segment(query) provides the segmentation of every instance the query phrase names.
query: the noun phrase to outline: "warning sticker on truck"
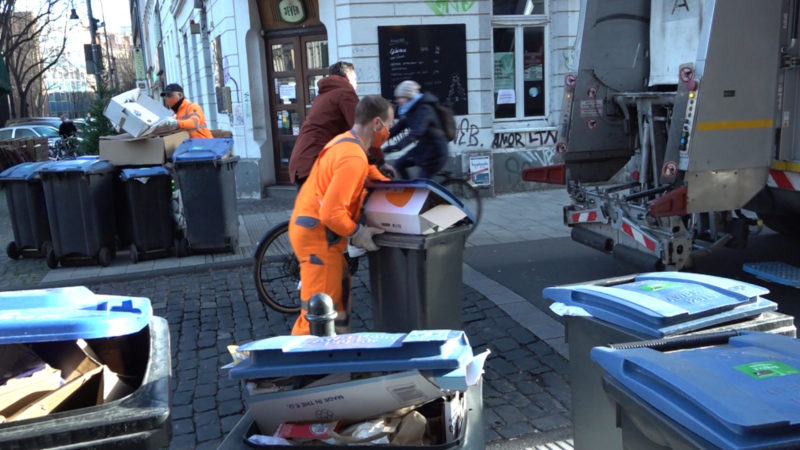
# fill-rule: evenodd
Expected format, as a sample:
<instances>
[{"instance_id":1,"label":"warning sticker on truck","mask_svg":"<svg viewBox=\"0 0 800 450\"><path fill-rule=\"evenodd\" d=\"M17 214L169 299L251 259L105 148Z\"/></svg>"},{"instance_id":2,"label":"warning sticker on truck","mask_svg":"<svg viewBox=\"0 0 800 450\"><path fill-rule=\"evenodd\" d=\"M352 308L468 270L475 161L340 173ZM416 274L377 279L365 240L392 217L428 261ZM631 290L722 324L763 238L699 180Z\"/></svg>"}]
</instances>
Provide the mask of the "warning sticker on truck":
<instances>
[{"instance_id":1,"label":"warning sticker on truck","mask_svg":"<svg viewBox=\"0 0 800 450\"><path fill-rule=\"evenodd\" d=\"M603 110L603 99L591 99L589 100L580 100L580 117L601 117Z\"/></svg>"}]
</instances>

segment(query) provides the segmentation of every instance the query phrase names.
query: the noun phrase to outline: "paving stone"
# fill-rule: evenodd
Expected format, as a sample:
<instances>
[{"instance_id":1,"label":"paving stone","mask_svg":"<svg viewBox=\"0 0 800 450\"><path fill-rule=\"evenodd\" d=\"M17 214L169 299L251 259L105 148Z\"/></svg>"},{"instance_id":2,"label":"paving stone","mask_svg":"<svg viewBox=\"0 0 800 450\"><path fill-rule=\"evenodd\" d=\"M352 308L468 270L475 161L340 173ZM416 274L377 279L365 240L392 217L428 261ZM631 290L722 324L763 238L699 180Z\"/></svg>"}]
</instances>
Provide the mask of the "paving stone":
<instances>
[{"instance_id":1,"label":"paving stone","mask_svg":"<svg viewBox=\"0 0 800 450\"><path fill-rule=\"evenodd\" d=\"M176 436L187 433L193 433L194 429L193 420L189 418L184 419L174 420L173 419L172 424L173 435Z\"/></svg>"},{"instance_id":2,"label":"paving stone","mask_svg":"<svg viewBox=\"0 0 800 450\"><path fill-rule=\"evenodd\" d=\"M195 390L195 398L199 398L212 396L216 394L218 389L217 388L216 383L208 383L206 384L202 384L197 386Z\"/></svg>"},{"instance_id":3,"label":"paving stone","mask_svg":"<svg viewBox=\"0 0 800 450\"><path fill-rule=\"evenodd\" d=\"M526 345L534 342L538 339L531 331L525 328L521 327L515 327L508 330L508 334L521 345Z\"/></svg>"},{"instance_id":4,"label":"paving stone","mask_svg":"<svg viewBox=\"0 0 800 450\"><path fill-rule=\"evenodd\" d=\"M193 409L191 405L182 405L178 406L172 406L170 409L170 416L173 421L186 418L191 418L193 414Z\"/></svg>"},{"instance_id":5,"label":"paving stone","mask_svg":"<svg viewBox=\"0 0 800 450\"><path fill-rule=\"evenodd\" d=\"M505 423L507 425L519 422L524 420L525 415L517 408L513 406L505 404L499 406L494 409L495 412Z\"/></svg>"},{"instance_id":6,"label":"paving stone","mask_svg":"<svg viewBox=\"0 0 800 450\"><path fill-rule=\"evenodd\" d=\"M242 414L236 414L220 418L220 425L222 434L227 435L230 431L238 422L242 418Z\"/></svg>"},{"instance_id":7,"label":"paving stone","mask_svg":"<svg viewBox=\"0 0 800 450\"><path fill-rule=\"evenodd\" d=\"M220 403L217 409L219 416L225 416L239 413L244 411L244 405L242 401L238 399L233 399L235 400L230 400Z\"/></svg>"},{"instance_id":8,"label":"paving stone","mask_svg":"<svg viewBox=\"0 0 800 450\"><path fill-rule=\"evenodd\" d=\"M549 431L561 428L565 428L571 426L571 420L563 414L554 414L538 418L532 419L531 424L537 429L541 431Z\"/></svg>"},{"instance_id":9,"label":"paving stone","mask_svg":"<svg viewBox=\"0 0 800 450\"><path fill-rule=\"evenodd\" d=\"M216 395L216 400L219 402L223 402L228 400L232 400L236 399L237 400L241 398L241 392L237 385L236 387L226 387L218 389Z\"/></svg>"},{"instance_id":10,"label":"paving stone","mask_svg":"<svg viewBox=\"0 0 800 450\"><path fill-rule=\"evenodd\" d=\"M218 422L219 418L216 411L210 410L212 411L198 412L194 417L194 423L196 428L199 429L206 425L211 424Z\"/></svg>"},{"instance_id":11,"label":"paving stone","mask_svg":"<svg viewBox=\"0 0 800 450\"><path fill-rule=\"evenodd\" d=\"M196 446L196 442L194 434L184 434L179 436L173 436L170 442L170 449L179 450L194 449Z\"/></svg>"},{"instance_id":12,"label":"paving stone","mask_svg":"<svg viewBox=\"0 0 800 450\"><path fill-rule=\"evenodd\" d=\"M501 437L505 439L509 439L534 432L535 430L531 425L523 421L512 423L499 428L495 430Z\"/></svg>"},{"instance_id":13,"label":"paving stone","mask_svg":"<svg viewBox=\"0 0 800 450\"><path fill-rule=\"evenodd\" d=\"M196 438L198 442L202 442L212 440L216 440L222 437L220 428L217 423L212 423L202 427L196 430ZM215 448L218 446L218 442L214 442L214 447L209 448Z\"/></svg>"},{"instance_id":14,"label":"paving stone","mask_svg":"<svg viewBox=\"0 0 800 450\"><path fill-rule=\"evenodd\" d=\"M194 410L199 412L207 411L216 408L216 400L212 397L204 397L202 398L196 399L193 403Z\"/></svg>"},{"instance_id":15,"label":"paving stone","mask_svg":"<svg viewBox=\"0 0 800 450\"><path fill-rule=\"evenodd\" d=\"M492 349L497 351L501 355L512 350L519 348L519 344L513 339L506 337L504 337L499 339L492 341L489 345Z\"/></svg>"},{"instance_id":16,"label":"paving stone","mask_svg":"<svg viewBox=\"0 0 800 450\"><path fill-rule=\"evenodd\" d=\"M569 370L569 365L568 361L559 354L555 353L549 355L545 355L540 358L543 363L550 367L557 372L562 373L567 373Z\"/></svg>"}]
</instances>

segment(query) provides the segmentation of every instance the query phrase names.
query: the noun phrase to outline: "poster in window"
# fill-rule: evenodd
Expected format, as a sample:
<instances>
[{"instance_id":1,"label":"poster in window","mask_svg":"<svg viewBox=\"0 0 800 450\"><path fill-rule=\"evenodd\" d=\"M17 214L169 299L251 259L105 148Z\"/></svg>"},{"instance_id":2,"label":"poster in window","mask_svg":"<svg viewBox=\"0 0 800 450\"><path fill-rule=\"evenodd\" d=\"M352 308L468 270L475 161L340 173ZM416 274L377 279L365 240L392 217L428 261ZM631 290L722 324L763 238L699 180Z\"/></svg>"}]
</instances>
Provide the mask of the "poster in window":
<instances>
[{"instance_id":1,"label":"poster in window","mask_svg":"<svg viewBox=\"0 0 800 450\"><path fill-rule=\"evenodd\" d=\"M466 63L466 24L438 24L434 25L378 26L378 33L381 91L382 96L389 99L393 98L394 88L403 80L414 80L420 84L423 92L430 92L444 102L449 103L456 115L468 115L468 93Z\"/></svg>"},{"instance_id":2,"label":"poster in window","mask_svg":"<svg viewBox=\"0 0 800 450\"><path fill-rule=\"evenodd\" d=\"M494 88L495 92L499 92L501 90L514 89L514 57L513 52L494 52Z\"/></svg>"},{"instance_id":3,"label":"poster in window","mask_svg":"<svg viewBox=\"0 0 800 450\"><path fill-rule=\"evenodd\" d=\"M541 52L525 52L524 61L524 81L542 81L543 77L543 58Z\"/></svg>"}]
</instances>

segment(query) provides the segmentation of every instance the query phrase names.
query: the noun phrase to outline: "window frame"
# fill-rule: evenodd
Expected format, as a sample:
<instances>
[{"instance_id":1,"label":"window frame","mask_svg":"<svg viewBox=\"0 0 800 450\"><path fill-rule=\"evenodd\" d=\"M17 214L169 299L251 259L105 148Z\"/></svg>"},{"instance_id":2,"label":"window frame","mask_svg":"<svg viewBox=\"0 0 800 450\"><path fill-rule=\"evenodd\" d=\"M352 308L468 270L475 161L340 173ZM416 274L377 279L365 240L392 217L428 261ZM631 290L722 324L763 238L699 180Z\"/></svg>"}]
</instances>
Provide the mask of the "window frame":
<instances>
[{"instance_id":1,"label":"window frame","mask_svg":"<svg viewBox=\"0 0 800 450\"><path fill-rule=\"evenodd\" d=\"M543 31L543 46L544 62L543 79L544 83L543 92L545 96L543 115L531 116L525 116L525 108L524 101L516 101L516 117L506 118L495 118L494 89L494 71L492 71L492 119L497 129L509 128L519 128L520 122L526 123L528 127L542 127L549 126L548 119L551 113L551 94L550 75L552 62L550 60L550 29L551 21L549 15L549 2L545 2L545 10L543 14L535 15L497 15L492 17L491 24L492 30L499 28L514 28L514 65L515 83L514 88L516 93L524 93L524 27L541 27ZM492 32L491 43L491 49L492 61L494 61L494 32Z\"/></svg>"}]
</instances>

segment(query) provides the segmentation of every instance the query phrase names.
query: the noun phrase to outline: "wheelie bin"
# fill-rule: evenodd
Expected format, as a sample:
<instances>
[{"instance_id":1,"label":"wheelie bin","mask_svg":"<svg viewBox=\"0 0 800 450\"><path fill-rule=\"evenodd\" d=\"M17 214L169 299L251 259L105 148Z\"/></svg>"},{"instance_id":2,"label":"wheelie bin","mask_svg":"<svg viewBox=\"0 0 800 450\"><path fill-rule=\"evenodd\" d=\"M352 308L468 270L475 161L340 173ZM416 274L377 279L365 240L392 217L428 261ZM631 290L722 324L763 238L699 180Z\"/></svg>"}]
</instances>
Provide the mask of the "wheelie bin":
<instances>
[{"instance_id":1,"label":"wheelie bin","mask_svg":"<svg viewBox=\"0 0 800 450\"><path fill-rule=\"evenodd\" d=\"M223 251L237 252L238 248L238 218L234 169L240 157L231 155L234 140L226 137L215 139L187 139L177 147L173 155L173 161L186 222L185 237L179 241L178 256L184 256L196 251L206 252Z\"/></svg>"},{"instance_id":2,"label":"wheelie bin","mask_svg":"<svg viewBox=\"0 0 800 450\"><path fill-rule=\"evenodd\" d=\"M0 350L6 356L12 347L29 349L51 367L60 370L60 377L67 378L66 383L55 391L27 399L24 403L14 404L11 411L2 411L7 420L0 425L0 447L9 449L80 448L165 448L171 437L170 409L171 377L170 338L167 320L153 316L150 302L147 298L99 295L84 287L68 287L56 289L0 292ZM3 374L13 373L10 359L4 358L0 363ZM50 411L45 416L40 411Z\"/></svg>"},{"instance_id":3,"label":"wheelie bin","mask_svg":"<svg viewBox=\"0 0 800 450\"><path fill-rule=\"evenodd\" d=\"M415 409L428 418L430 445L417 446L381 444L376 446L392 448L443 448L484 449L482 387L479 366L474 378L466 368L477 360L463 332L448 330L420 330L405 334L375 333L357 333L334 336L278 336L240 346L238 351L249 352L249 358L230 369L229 378L243 380L248 411L226 438L219 449L251 448L244 441L253 434L271 435L281 423L342 421L349 423L390 414L399 409ZM275 382L286 387L278 391L260 391L253 385L252 380ZM345 445L294 445L303 448L352 448Z\"/></svg>"},{"instance_id":4,"label":"wheelie bin","mask_svg":"<svg viewBox=\"0 0 800 450\"><path fill-rule=\"evenodd\" d=\"M749 330L796 336L796 329L793 317L776 312L777 304L763 298L769 291L765 288L735 280L706 275L676 272L662 272L641 274L544 289L543 296L555 302L550 308L564 317L565 334L569 347L569 365L574 441L576 449L622 449L622 438L616 426L616 408L603 391L601 368L591 361L590 352L593 347L617 343L714 331Z\"/></svg>"},{"instance_id":5,"label":"wheelie bin","mask_svg":"<svg viewBox=\"0 0 800 450\"><path fill-rule=\"evenodd\" d=\"M735 332L702 334L690 336L593 348L591 356L605 371L603 382L609 398L617 407L623 448L640 449L710 449L780 449L800 448L800 411L797 394L800 375L800 340L786 336L757 332Z\"/></svg>"},{"instance_id":6,"label":"wheelie bin","mask_svg":"<svg viewBox=\"0 0 800 450\"><path fill-rule=\"evenodd\" d=\"M127 168L120 170L124 203L121 207L126 210L125 218L131 231L130 258L133 263L143 260L169 256L172 252L174 233L174 229L171 205L171 185L172 179L168 171L162 165L153 167Z\"/></svg>"},{"instance_id":7,"label":"wheelie bin","mask_svg":"<svg viewBox=\"0 0 800 450\"><path fill-rule=\"evenodd\" d=\"M384 195L379 201L368 199L365 210L367 224L383 228L387 232L374 236L373 240L381 248L368 254L374 330L388 332L406 332L419 329L461 329L462 279L463 252L473 221L471 214L457 198L433 181L420 180L408 182L373 183L369 185L374 194L376 189L403 190ZM445 218L425 214L441 204L454 208L444 212ZM391 232L407 224L411 225L407 230L423 232L414 234Z\"/></svg>"},{"instance_id":8,"label":"wheelie bin","mask_svg":"<svg viewBox=\"0 0 800 450\"><path fill-rule=\"evenodd\" d=\"M39 257L44 258L52 248L50 229L48 221L44 191L39 173L40 169L49 162L27 162L15 165L0 173L0 184L4 188L9 211L14 238L7 246L7 254L12 260L21 257Z\"/></svg>"},{"instance_id":9,"label":"wheelie bin","mask_svg":"<svg viewBox=\"0 0 800 450\"><path fill-rule=\"evenodd\" d=\"M114 167L109 161L94 159L57 160L42 167L40 173L44 189L53 248L46 256L47 266L54 269L61 263L97 262L102 266L108 266L116 253L115 235L115 220L113 196L113 185Z\"/></svg>"}]
</instances>

